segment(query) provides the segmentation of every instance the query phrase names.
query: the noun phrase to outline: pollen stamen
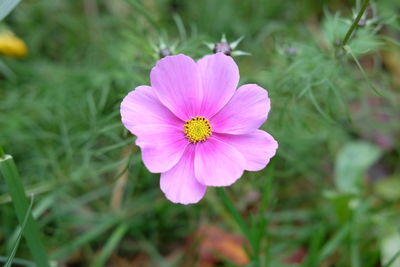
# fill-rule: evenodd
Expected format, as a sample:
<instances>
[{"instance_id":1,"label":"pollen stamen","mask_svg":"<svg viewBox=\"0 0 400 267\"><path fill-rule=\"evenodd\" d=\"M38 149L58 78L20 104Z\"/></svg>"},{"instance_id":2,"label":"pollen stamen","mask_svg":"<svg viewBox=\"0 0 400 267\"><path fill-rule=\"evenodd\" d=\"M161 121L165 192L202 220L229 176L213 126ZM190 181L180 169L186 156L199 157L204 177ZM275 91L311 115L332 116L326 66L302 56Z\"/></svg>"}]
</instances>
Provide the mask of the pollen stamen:
<instances>
[{"instance_id":1,"label":"pollen stamen","mask_svg":"<svg viewBox=\"0 0 400 267\"><path fill-rule=\"evenodd\" d=\"M205 118L200 116L196 116L191 119L186 121L183 127L184 128L184 132L187 138L190 142L195 144L207 140L212 133L211 125L209 121Z\"/></svg>"}]
</instances>

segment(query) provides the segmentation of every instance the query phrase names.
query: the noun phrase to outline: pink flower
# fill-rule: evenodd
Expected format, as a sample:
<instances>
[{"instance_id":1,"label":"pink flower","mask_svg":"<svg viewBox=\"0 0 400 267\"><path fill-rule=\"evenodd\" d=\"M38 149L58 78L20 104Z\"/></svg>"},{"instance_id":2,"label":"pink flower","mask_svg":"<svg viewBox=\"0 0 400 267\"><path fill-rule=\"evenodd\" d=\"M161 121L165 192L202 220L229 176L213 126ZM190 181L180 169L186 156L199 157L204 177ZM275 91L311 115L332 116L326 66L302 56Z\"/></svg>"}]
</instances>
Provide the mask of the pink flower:
<instances>
[{"instance_id":1,"label":"pink flower","mask_svg":"<svg viewBox=\"0 0 400 267\"><path fill-rule=\"evenodd\" d=\"M258 129L267 118L271 106L267 91L255 84L247 84L237 88L239 77L238 67L231 57L219 53L202 58L197 62L185 55L168 56L158 61L150 73L151 86L140 86L126 96L120 105L123 125L133 134L137 136L136 144L141 148L143 161L150 172L161 173L160 184L161 189L170 201L183 204L196 203L204 196L207 186L229 186L239 179L245 170L256 171L263 169L275 154L278 145L274 138L266 132Z\"/></svg>"}]
</instances>

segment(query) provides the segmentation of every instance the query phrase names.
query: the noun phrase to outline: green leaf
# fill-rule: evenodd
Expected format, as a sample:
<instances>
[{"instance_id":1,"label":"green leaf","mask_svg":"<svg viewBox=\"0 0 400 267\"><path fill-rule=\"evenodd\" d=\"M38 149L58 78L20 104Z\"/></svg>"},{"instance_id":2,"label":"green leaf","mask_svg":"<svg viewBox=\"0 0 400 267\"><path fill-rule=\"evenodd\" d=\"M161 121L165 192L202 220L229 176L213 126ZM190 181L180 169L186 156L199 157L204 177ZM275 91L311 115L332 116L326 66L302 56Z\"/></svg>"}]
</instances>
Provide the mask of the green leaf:
<instances>
[{"instance_id":1,"label":"green leaf","mask_svg":"<svg viewBox=\"0 0 400 267\"><path fill-rule=\"evenodd\" d=\"M219 199L241 230L248 240L254 251L256 247L256 246L251 234L251 232L244 219L234 205L232 201L228 196L225 191L224 188L221 188L217 187L216 189L217 195Z\"/></svg>"},{"instance_id":2,"label":"green leaf","mask_svg":"<svg viewBox=\"0 0 400 267\"><path fill-rule=\"evenodd\" d=\"M364 142L352 142L345 145L339 153L336 159L335 170L335 182L338 190L343 193L357 194L361 192L362 186L362 177L368 168L379 158L381 154L381 150L374 145Z\"/></svg>"},{"instance_id":3,"label":"green leaf","mask_svg":"<svg viewBox=\"0 0 400 267\"><path fill-rule=\"evenodd\" d=\"M25 216L24 220L19 230L18 236L16 240L11 253L7 260L6 265L5 263L4 267L11 267L11 263L12 264L20 241L23 233L24 231L30 215L31 213L32 208L33 204L33 196L32 196L30 204Z\"/></svg>"},{"instance_id":4,"label":"green leaf","mask_svg":"<svg viewBox=\"0 0 400 267\"><path fill-rule=\"evenodd\" d=\"M10 155L4 154L3 150L0 147L0 172L3 176L12 200L15 211L20 224L23 226L29 206L22 183L13 159ZM29 217L25 227L24 235L33 258L37 265L37 266L44 267L49 266L49 262L47 256L44 245L42 244L40 232L38 227L30 212L28 213Z\"/></svg>"},{"instance_id":5,"label":"green leaf","mask_svg":"<svg viewBox=\"0 0 400 267\"><path fill-rule=\"evenodd\" d=\"M126 233L129 228L129 224L127 223L123 223L117 227L111 235L99 254L95 259L91 266L95 267L104 266L106 263L111 254L116 248Z\"/></svg>"},{"instance_id":6,"label":"green leaf","mask_svg":"<svg viewBox=\"0 0 400 267\"><path fill-rule=\"evenodd\" d=\"M22 0L0 0L0 21L4 19L19 3Z\"/></svg>"}]
</instances>

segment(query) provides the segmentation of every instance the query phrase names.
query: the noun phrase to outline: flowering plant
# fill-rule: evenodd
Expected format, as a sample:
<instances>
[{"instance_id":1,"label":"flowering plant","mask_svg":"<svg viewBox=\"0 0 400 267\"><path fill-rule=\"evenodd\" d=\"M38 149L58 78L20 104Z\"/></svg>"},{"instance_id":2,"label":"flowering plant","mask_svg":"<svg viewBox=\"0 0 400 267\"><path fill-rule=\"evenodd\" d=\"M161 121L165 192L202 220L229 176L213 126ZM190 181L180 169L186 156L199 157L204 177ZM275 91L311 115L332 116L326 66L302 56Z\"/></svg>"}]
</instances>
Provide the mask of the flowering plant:
<instances>
[{"instance_id":1,"label":"flowering plant","mask_svg":"<svg viewBox=\"0 0 400 267\"><path fill-rule=\"evenodd\" d=\"M237 88L239 80L239 70L233 59L220 52L203 58L196 62L186 55L167 56L159 61L150 73L151 86L140 86L126 96L121 104L121 115L123 124L133 134L137 136L136 144L141 148L143 161L150 172L161 173L160 185L163 192L170 201L183 204L196 203L204 196L207 186L221 187L231 185L242 176L244 170L255 171L263 169L275 154L278 144L270 134L258 129L266 120L270 109L270 101L266 90L255 84L247 84Z\"/></svg>"}]
</instances>

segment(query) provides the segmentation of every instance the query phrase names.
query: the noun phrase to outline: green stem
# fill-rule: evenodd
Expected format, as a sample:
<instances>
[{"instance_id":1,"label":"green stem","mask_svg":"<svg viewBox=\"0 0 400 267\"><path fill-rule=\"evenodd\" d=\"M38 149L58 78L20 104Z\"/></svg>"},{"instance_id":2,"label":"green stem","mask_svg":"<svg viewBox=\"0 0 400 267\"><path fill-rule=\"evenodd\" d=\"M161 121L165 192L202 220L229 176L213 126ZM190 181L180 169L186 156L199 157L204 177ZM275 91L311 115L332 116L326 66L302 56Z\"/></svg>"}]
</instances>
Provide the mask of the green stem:
<instances>
[{"instance_id":1,"label":"green stem","mask_svg":"<svg viewBox=\"0 0 400 267\"><path fill-rule=\"evenodd\" d=\"M1 158L5 157L5 153L2 147L0 145L0 158Z\"/></svg>"},{"instance_id":2,"label":"green stem","mask_svg":"<svg viewBox=\"0 0 400 267\"><path fill-rule=\"evenodd\" d=\"M266 179L266 183L262 191L262 196L260 206L258 212L257 228L258 228L256 239L256 249L255 253L257 258L258 265L265 266L269 266L270 258L270 248L269 243L270 241L268 228L269 220L267 216L267 211L270 205L274 175L274 166L271 162L267 170ZM261 252L260 254L263 244L265 244L265 249L264 258L260 258Z\"/></svg>"},{"instance_id":3,"label":"green stem","mask_svg":"<svg viewBox=\"0 0 400 267\"><path fill-rule=\"evenodd\" d=\"M369 0L364 0L363 4L360 11L359 12L353 23L347 32L343 40L342 45L343 46L345 46L349 40L352 34L357 27L360 20L365 11L368 6L369 2Z\"/></svg>"},{"instance_id":4,"label":"green stem","mask_svg":"<svg viewBox=\"0 0 400 267\"><path fill-rule=\"evenodd\" d=\"M0 173L3 176L13 203L14 208L20 225L24 225L24 221L27 213L28 213L28 217L23 234L26 240L32 255L32 257L38 267L48 267L49 263L45 249L41 240L41 237L38 226L29 211L29 203L26 197L25 193L19 174L12 157L5 154L0 146Z\"/></svg>"},{"instance_id":5,"label":"green stem","mask_svg":"<svg viewBox=\"0 0 400 267\"><path fill-rule=\"evenodd\" d=\"M216 188L217 195L223 205L227 210L241 230L244 235L248 240L250 244L252 249L252 253L250 253L250 257L253 258L253 254L255 250L256 246L251 234L250 228L246 225L245 221L242 216L239 212L235 207L223 188Z\"/></svg>"}]
</instances>

